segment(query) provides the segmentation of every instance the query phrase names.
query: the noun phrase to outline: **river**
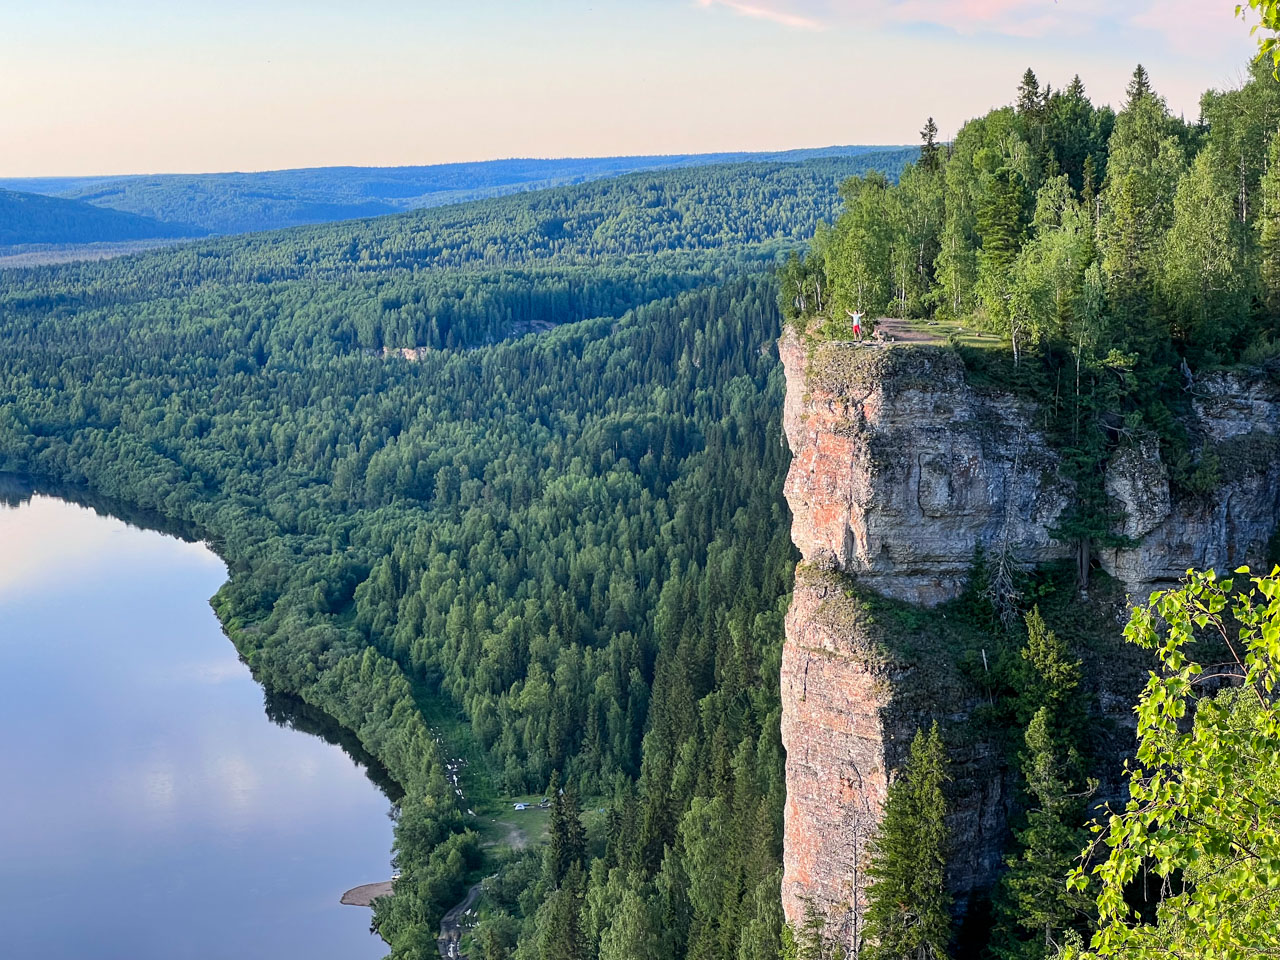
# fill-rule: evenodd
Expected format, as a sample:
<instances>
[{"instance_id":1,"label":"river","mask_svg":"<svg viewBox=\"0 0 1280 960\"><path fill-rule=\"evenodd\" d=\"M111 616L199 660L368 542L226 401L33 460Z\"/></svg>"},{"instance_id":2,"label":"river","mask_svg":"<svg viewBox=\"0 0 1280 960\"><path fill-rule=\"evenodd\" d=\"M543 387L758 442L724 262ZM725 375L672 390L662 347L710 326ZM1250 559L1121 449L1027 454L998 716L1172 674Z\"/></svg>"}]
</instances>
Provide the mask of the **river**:
<instances>
[{"instance_id":1,"label":"river","mask_svg":"<svg viewBox=\"0 0 1280 960\"><path fill-rule=\"evenodd\" d=\"M389 877L390 802L366 774L357 745L345 749L307 732L318 728L314 715L283 726L289 703L273 699L269 719L261 689L220 629L207 601L225 578L225 567L208 549L49 497L0 501L0 957L29 960L364 960L385 956L385 945L368 931L370 911L338 904L345 888Z\"/></svg>"}]
</instances>

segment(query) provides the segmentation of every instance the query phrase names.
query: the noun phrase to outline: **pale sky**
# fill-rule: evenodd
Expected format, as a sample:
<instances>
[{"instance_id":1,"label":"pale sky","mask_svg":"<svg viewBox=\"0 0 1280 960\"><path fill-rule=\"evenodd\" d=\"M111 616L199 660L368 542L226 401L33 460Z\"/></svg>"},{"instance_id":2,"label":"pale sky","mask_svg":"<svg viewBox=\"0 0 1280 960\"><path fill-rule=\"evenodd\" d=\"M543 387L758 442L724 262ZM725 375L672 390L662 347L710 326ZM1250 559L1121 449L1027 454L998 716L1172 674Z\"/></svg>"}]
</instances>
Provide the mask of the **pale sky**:
<instances>
[{"instance_id":1,"label":"pale sky","mask_svg":"<svg viewBox=\"0 0 1280 960\"><path fill-rule=\"evenodd\" d=\"M1026 66L1057 87L1079 72L1094 101L1118 104L1135 62L1142 61L1175 110L1194 118L1202 89L1237 85L1254 48L1246 23L1232 18L1236 0L498 0L95 0L0 0L0 176L223 171L330 165L405 165L524 156L590 156L776 149L856 143L912 143L930 114L949 138L964 120L1010 100Z\"/></svg>"}]
</instances>

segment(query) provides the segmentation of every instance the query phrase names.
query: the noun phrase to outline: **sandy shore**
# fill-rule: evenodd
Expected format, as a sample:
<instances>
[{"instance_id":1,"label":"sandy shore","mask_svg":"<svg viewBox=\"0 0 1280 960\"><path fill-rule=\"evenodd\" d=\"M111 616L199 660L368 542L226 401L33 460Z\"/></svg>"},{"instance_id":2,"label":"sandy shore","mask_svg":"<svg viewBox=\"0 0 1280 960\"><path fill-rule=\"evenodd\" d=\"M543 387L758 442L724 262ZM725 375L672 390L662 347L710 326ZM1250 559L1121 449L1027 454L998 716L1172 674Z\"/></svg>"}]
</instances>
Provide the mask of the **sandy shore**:
<instances>
[{"instance_id":1,"label":"sandy shore","mask_svg":"<svg viewBox=\"0 0 1280 960\"><path fill-rule=\"evenodd\" d=\"M380 882L366 884L350 889L341 896L341 904L369 907L376 898L391 895L393 882L389 880Z\"/></svg>"}]
</instances>

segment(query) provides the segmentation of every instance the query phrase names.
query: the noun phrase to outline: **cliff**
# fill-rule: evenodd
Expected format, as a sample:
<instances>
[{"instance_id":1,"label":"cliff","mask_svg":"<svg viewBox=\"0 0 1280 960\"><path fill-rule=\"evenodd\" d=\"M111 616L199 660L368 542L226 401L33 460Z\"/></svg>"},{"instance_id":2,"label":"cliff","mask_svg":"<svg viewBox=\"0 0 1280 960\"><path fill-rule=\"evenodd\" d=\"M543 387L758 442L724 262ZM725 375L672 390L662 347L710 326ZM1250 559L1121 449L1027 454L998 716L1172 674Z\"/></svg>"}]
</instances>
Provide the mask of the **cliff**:
<instances>
[{"instance_id":1,"label":"cliff","mask_svg":"<svg viewBox=\"0 0 1280 960\"><path fill-rule=\"evenodd\" d=\"M782 734L788 757L783 898L788 920L800 922L809 903L827 918L829 931L849 943L855 936L868 851L889 785L916 729L937 718L946 728L955 773L951 883L963 907L970 895L990 887L997 876L1007 835L1010 783L1004 747L983 723L982 639L960 637L941 606L961 594L979 550L1005 553L1027 567L1073 556L1073 545L1055 540L1052 532L1074 497L1042 428L1043 415L1033 402L1010 393L973 387L956 352L935 346L861 346L833 341L810 345L789 329L779 343L787 384L783 426L794 456L785 489L793 515L792 536L803 556L787 621L782 670ZM1265 557L1280 508L1280 390L1267 378L1224 372L1195 384L1188 434L1219 464L1220 485L1212 498L1177 493L1154 443L1134 445L1114 457L1105 479L1130 545L1103 551L1097 559L1106 574L1089 600L1089 616L1114 640L1084 651L1086 685L1098 722L1098 752L1111 761L1103 792L1117 793L1120 760L1132 751L1132 707L1146 667L1119 639L1128 593L1137 598L1178 579L1189 567L1229 568Z\"/></svg>"}]
</instances>

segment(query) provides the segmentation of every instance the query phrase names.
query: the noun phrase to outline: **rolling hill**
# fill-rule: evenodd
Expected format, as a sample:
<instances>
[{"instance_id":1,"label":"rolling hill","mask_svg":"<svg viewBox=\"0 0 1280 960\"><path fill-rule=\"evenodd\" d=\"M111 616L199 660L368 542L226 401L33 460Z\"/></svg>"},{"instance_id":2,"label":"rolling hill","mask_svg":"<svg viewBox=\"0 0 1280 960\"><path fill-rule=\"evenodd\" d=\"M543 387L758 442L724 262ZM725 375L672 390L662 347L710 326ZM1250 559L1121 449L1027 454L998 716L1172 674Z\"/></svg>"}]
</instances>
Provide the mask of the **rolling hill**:
<instances>
[{"instance_id":1,"label":"rolling hill","mask_svg":"<svg viewBox=\"0 0 1280 960\"><path fill-rule=\"evenodd\" d=\"M191 224L208 233L231 234L388 214L595 180L633 172L743 162L796 162L819 158L860 158L876 155L879 168L898 168L918 152L912 147L835 146L773 153L736 153L598 158L518 159L408 167L330 167L243 173L179 174L128 176L0 179L0 187L76 200L173 224Z\"/></svg>"},{"instance_id":2,"label":"rolling hill","mask_svg":"<svg viewBox=\"0 0 1280 960\"><path fill-rule=\"evenodd\" d=\"M200 236L208 232L202 228L178 223L166 223L130 212L102 208L83 201L0 189L0 247L37 245L105 243Z\"/></svg>"}]
</instances>

